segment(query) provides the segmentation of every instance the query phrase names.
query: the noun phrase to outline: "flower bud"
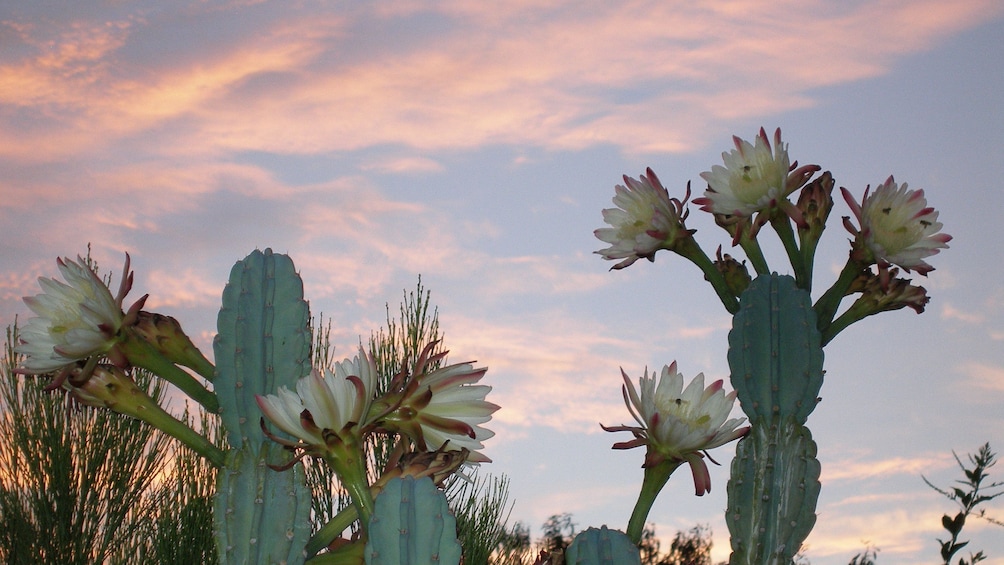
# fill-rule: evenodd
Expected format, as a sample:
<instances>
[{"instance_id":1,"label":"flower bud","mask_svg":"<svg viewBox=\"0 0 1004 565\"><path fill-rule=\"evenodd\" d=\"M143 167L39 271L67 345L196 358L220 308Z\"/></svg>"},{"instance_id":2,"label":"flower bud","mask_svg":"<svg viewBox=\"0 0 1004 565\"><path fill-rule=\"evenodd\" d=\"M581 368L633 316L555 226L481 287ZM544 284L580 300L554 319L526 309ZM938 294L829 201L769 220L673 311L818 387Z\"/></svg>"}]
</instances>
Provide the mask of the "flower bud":
<instances>
[{"instance_id":1,"label":"flower bud","mask_svg":"<svg viewBox=\"0 0 1004 565\"><path fill-rule=\"evenodd\" d=\"M721 272L730 291L737 297L741 296L752 280L744 261L741 263L735 259L729 254L722 254L722 249L720 245L717 250L715 264L716 269Z\"/></svg>"},{"instance_id":2,"label":"flower bud","mask_svg":"<svg viewBox=\"0 0 1004 565\"><path fill-rule=\"evenodd\" d=\"M88 406L108 409L135 417L140 407L147 404L150 400L148 395L138 387L134 381L122 370L112 365L101 364L96 366L89 374L77 369L71 371L68 379L63 383L63 387L74 401Z\"/></svg>"},{"instance_id":3,"label":"flower bud","mask_svg":"<svg viewBox=\"0 0 1004 565\"><path fill-rule=\"evenodd\" d=\"M192 368L208 379L213 376L213 366L202 354L182 329L180 324L174 317L145 311L138 311L135 323L129 328L133 333L151 345L159 354L172 363Z\"/></svg>"},{"instance_id":4,"label":"flower bud","mask_svg":"<svg viewBox=\"0 0 1004 565\"><path fill-rule=\"evenodd\" d=\"M827 171L807 185L801 191L796 206L800 210L805 221L804 225L799 227L799 232L804 242L808 238L812 238L813 242L818 241L825 227L826 222L833 206L832 192L834 183L831 173Z\"/></svg>"}]
</instances>

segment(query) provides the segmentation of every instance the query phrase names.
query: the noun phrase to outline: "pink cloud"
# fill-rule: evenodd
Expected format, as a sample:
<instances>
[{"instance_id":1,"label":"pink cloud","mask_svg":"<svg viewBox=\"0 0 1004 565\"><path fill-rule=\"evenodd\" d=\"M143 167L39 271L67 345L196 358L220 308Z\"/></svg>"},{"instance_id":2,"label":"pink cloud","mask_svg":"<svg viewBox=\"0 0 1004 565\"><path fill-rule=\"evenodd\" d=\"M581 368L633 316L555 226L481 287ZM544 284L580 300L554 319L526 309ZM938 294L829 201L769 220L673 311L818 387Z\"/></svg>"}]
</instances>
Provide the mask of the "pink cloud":
<instances>
[{"instance_id":1,"label":"pink cloud","mask_svg":"<svg viewBox=\"0 0 1004 565\"><path fill-rule=\"evenodd\" d=\"M767 114L814 104L809 90L881 74L898 57L927 48L947 36L1001 13L1001 6L989 0L956 3L888 1L839 7L820 2L798 5L759 2L594 4L590 9L563 3L545 10L535 4L480 6L414 2L401 9L339 14L283 12L266 17L251 8L213 17L203 25L246 23L249 30L185 45L163 45L163 53L137 53L165 22L153 16L100 18L40 29L16 21L8 23L32 54L0 63L0 102L35 113L34 125L0 137L0 152L23 160L50 159L125 142L142 132L159 136L160 144L145 149L166 156L249 149L282 153L348 150L389 142L424 149L471 147L491 143L527 143L560 149L612 142L632 151L682 151L705 142L692 136L716 120ZM400 40L390 37L375 50L354 45L387 26L403 25L419 15L441 16L443 27L432 32L421 29ZM195 13L185 15L196 34L201 21Z\"/></svg>"},{"instance_id":2,"label":"pink cloud","mask_svg":"<svg viewBox=\"0 0 1004 565\"><path fill-rule=\"evenodd\" d=\"M444 167L439 163L432 159L420 157L402 157L365 163L360 167L364 171L373 171L399 173L430 173L443 171Z\"/></svg>"},{"instance_id":3,"label":"pink cloud","mask_svg":"<svg viewBox=\"0 0 1004 565\"><path fill-rule=\"evenodd\" d=\"M580 319L558 312L531 313L512 320L495 319L488 322L453 312L444 312L440 319L449 348L459 356L477 358L479 363L490 367L486 381L496 387L492 394L495 402L504 407L493 418L507 426L518 429L530 426L546 426L573 433L600 433L599 422L611 425L629 422L631 417L624 406L621 394L621 366L633 378L639 377L647 359L652 355L651 343L634 339L630 336L614 337L592 319ZM673 336L666 337L677 346L688 330L682 327L673 329ZM688 379L694 377L700 369L682 367Z\"/></svg>"},{"instance_id":4,"label":"pink cloud","mask_svg":"<svg viewBox=\"0 0 1004 565\"><path fill-rule=\"evenodd\" d=\"M868 505L867 510L856 511L848 509L841 513L829 512L827 508L819 509L825 518L812 532L806 542L807 553L813 561L828 557L838 559L841 564L864 550L867 544L873 544L880 549L879 561L906 557L911 562L911 558L927 550L936 555L936 549L931 541L937 534L936 530L942 514L934 507L922 510L902 508L903 504L910 502L909 497L897 497L896 503L884 505L885 511Z\"/></svg>"},{"instance_id":5,"label":"pink cloud","mask_svg":"<svg viewBox=\"0 0 1004 565\"><path fill-rule=\"evenodd\" d=\"M222 289L221 283L206 276L205 272L200 272L192 268L167 271L161 269L153 268L148 273L144 273L144 278L149 282L143 292L151 295L146 304L146 310L159 311L164 308L176 308L180 307L205 309L211 311L219 308Z\"/></svg>"},{"instance_id":6,"label":"pink cloud","mask_svg":"<svg viewBox=\"0 0 1004 565\"><path fill-rule=\"evenodd\" d=\"M967 312L960 309L951 304L944 304L941 309L941 317L944 319L953 319L968 324L981 324L984 320L984 316L978 313Z\"/></svg>"},{"instance_id":7,"label":"pink cloud","mask_svg":"<svg viewBox=\"0 0 1004 565\"><path fill-rule=\"evenodd\" d=\"M907 458L901 457L881 458L877 459L865 456L850 458L846 458L829 463L823 467L821 481L825 484L846 481L860 481L868 479L887 478L899 475L908 475L912 477L916 477L924 473L929 473L934 469L947 467L952 460L950 456L939 455L932 457L928 456Z\"/></svg>"},{"instance_id":8,"label":"pink cloud","mask_svg":"<svg viewBox=\"0 0 1004 565\"><path fill-rule=\"evenodd\" d=\"M974 361L970 361L963 364L961 368L962 372L966 375L968 383L973 387L980 390L1000 393L1004 393L1004 367L996 365Z\"/></svg>"}]
</instances>

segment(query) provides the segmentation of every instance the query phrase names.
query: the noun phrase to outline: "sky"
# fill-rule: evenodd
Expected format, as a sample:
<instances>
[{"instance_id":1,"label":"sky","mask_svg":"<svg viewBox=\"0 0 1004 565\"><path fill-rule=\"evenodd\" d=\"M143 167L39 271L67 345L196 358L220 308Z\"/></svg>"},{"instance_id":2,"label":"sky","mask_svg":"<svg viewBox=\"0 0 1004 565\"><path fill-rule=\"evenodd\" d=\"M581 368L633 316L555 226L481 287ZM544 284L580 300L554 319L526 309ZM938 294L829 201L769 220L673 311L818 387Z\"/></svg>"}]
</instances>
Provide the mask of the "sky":
<instances>
[{"instance_id":1,"label":"sky","mask_svg":"<svg viewBox=\"0 0 1004 565\"><path fill-rule=\"evenodd\" d=\"M135 271L134 296L150 293L147 309L175 316L210 357L216 316L231 266L257 248L291 255L313 310L333 322L332 338L343 357L379 327L420 277L437 309L450 359L488 366L489 399L499 405L485 453L495 461L481 471L509 476L514 520L538 527L551 514L571 512L577 525L625 528L641 482L643 450L611 451L627 434L606 434L598 426L632 423L620 395L620 368L633 377L676 360L683 375L729 379L726 355L730 318L697 268L669 252L617 272L594 251L607 246L593 236L621 178L653 168L673 196L682 198L688 181L701 194L702 177L740 137L780 127L793 161L818 164L857 196L890 176L924 191L953 241L929 261L937 270L916 279L932 297L925 314L906 309L871 317L847 329L827 346L822 401L808 420L823 464L817 522L805 552L814 565L843 565L868 542L878 547L882 565L936 562L941 515L956 508L922 482L922 475L944 488L962 476L951 453L964 457L986 442L1004 449L1004 274L999 255L1004 169L1004 5L996 0L714 1L590 1L144 2L5 2L0 14L0 324L29 316L21 297L38 293L37 276L57 276L55 257L91 253L103 269L119 273L127 251ZM725 484L735 444L713 450L712 493L696 498L687 468L674 475L649 517L663 537L703 522L713 529L716 560L728 555ZM849 235L839 223L850 211L838 196L816 260L816 297L835 279L847 256ZM1004 530L974 519L963 532L998 565L1004 564ZM688 225L708 252L730 241L708 215L692 205ZM788 273L786 260L764 230L770 268ZM1004 519L999 500L988 513ZM1000 481L1004 464L990 471Z\"/></svg>"}]
</instances>

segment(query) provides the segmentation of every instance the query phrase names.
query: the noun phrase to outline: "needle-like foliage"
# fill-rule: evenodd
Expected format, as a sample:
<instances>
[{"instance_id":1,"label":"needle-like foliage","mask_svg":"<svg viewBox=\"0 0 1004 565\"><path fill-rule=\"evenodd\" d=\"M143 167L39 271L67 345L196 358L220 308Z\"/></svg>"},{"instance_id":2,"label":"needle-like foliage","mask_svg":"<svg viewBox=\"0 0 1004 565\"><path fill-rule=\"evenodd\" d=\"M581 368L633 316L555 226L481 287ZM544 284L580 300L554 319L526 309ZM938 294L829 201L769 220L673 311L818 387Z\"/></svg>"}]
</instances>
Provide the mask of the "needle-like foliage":
<instances>
[{"instance_id":1,"label":"needle-like foliage","mask_svg":"<svg viewBox=\"0 0 1004 565\"><path fill-rule=\"evenodd\" d=\"M458 540L464 548L464 564L469 565L488 565L493 553L506 535L506 525L512 505L508 500L508 491L509 479L505 476L482 475L475 471L470 477L454 475L446 489L450 504L457 518Z\"/></svg>"},{"instance_id":2,"label":"needle-like foliage","mask_svg":"<svg viewBox=\"0 0 1004 565\"><path fill-rule=\"evenodd\" d=\"M139 421L108 410L68 406L64 394L42 390L49 380L15 374L20 357L12 350L17 342L17 322L7 330L6 345L0 365L0 483L0 561L11 564L59 563L64 564L124 563L139 550L136 544L143 543L138 533L149 530L151 517L157 514L154 499L146 495L162 472L171 439ZM159 401L165 390L148 375L138 372L133 375L138 385Z\"/></svg>"},{"instance_id":3,"label":"needle-like foliage","mask_svg":"<svg viewBox=\"0 0 1004 565\"><path fill-rule=\"evenodd\" d=\"M215 490L217 469L206 459L179 443L172 443L168 460L174 464L167 467L164 480L156 490L149 494L155 501L157 511L151 524L152 530L146 537L145 543L138 544L140 551L132 562L185 565L196 563L208 565L219 562L213 529L213 497ZM223 441L219 419L201 410L196 418L186 410L181 419L222 448Z\"/></svg>"}]
</instances>

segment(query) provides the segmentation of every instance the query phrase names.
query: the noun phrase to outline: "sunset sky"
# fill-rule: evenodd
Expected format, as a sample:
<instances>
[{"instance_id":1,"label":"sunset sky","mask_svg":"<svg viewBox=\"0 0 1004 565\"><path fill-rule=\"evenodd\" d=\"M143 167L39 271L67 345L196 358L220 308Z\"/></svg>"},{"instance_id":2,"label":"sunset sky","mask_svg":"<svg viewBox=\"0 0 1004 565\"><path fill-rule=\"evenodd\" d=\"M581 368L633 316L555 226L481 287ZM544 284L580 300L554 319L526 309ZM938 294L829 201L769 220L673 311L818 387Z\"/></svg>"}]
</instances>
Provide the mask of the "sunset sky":
<instances>
[{"instance_id":1,"label":"sunset sky","mask_svg":"<svg viewBox=\"0 0 1004 565\"><path fill-rule=\"evenodd\" d=\"M1004 4L998 0L712 1L563 1L169 2L6 2L0 14L0 324L29 315L20 297L38 293L37 276L57 276L55 258L86 253L89 241L102 270L120 274L125 251L132 255L136 297L149 292L148 309L177 317L209 356L223 286L234 263L256 248L290 254L301 273L313 312L329 318L342 357L380 326L420 276L432 295L452 361L478 360L498 405L484 471L511 477L512 518L538 527L552 513L571 512L577 525L625 528L641 482L643 450L610 451L626 434L605 434L598 425L631 424L620 393L620 366L632 377L676 360L683 375L728 379L727 336L732 321L697 268L670 253L617 272L594 251L607 246L593 236L623 174L636 177L652 166L672 195L682 199L688 180L700 196L701 178L732 146L732 134L751 139L760 128L781 128L793 160L820 165L857 196L890 176L923 190L953 241L929 261L937 270L916 280L932 297L924 315L907 309L875 316L849 328L827 346L822 401L809 420L823 469L818 522L807 543L812 565L843 565L868 542L880 548L880 565L936 562L941 514L957 510L920 479L947 486L961 475L951 455L971 453L985 442L1004 450L1004 269L1001 255L1004 162ZM713 451L712 493L697 499L687 467L678 470L649 515L662 537L704 522L714 529L716 561L729 554L724 514L731 445ZM816 263L817 298L836 277L847 256L846 205L838 196ZM1004 565L1004 529L973 519L964 535L991 556L986 564ZM709 215L692 206L688 222L705 251L730 242ZM770 266L781 273L790 270L770 230L763 231ZM1004 498L988 510L1004 520ZM1004 479L1003 464L990 477Z\"/></svg>"}]
</instances>

